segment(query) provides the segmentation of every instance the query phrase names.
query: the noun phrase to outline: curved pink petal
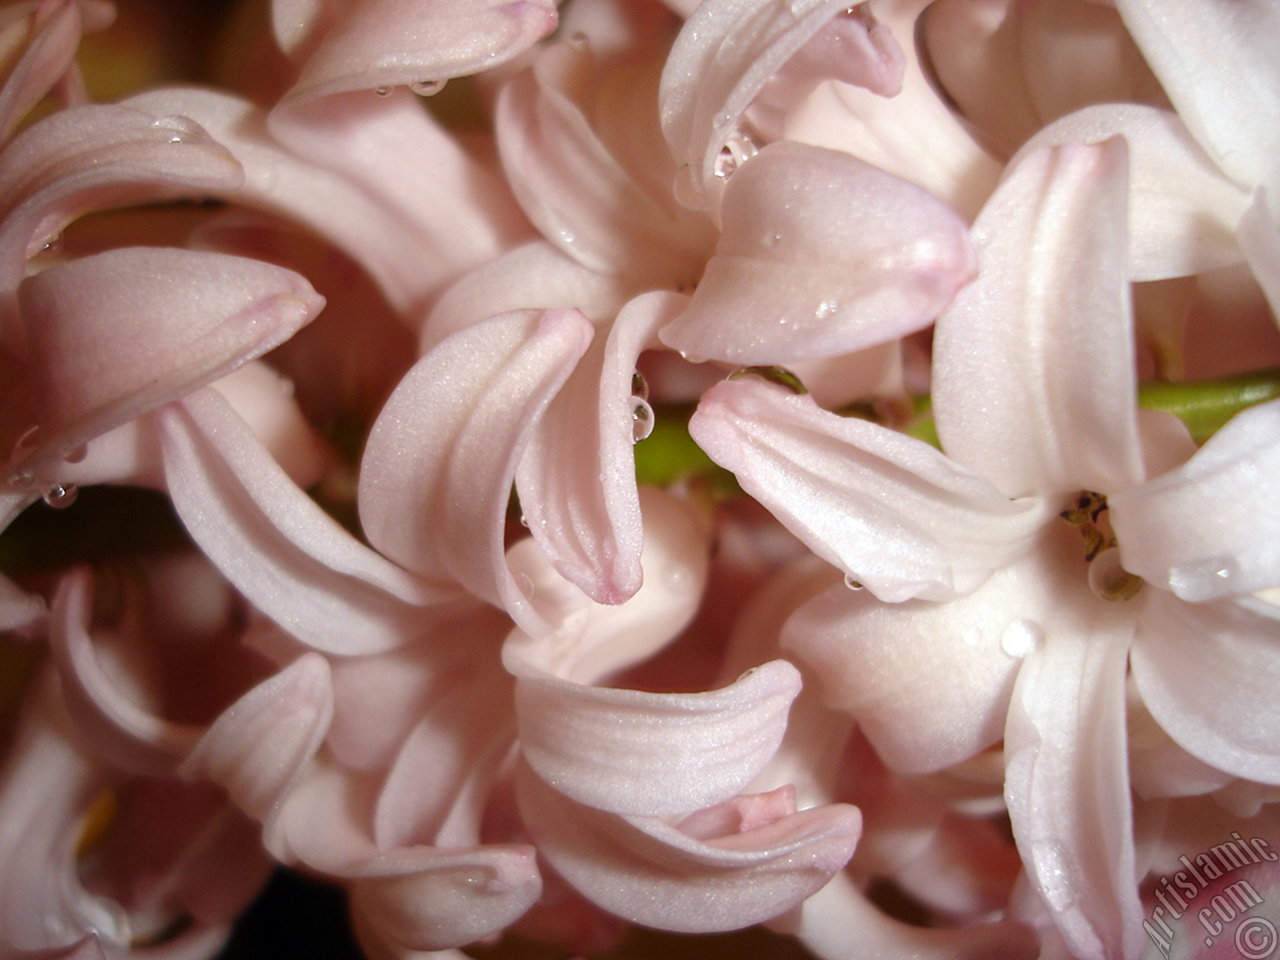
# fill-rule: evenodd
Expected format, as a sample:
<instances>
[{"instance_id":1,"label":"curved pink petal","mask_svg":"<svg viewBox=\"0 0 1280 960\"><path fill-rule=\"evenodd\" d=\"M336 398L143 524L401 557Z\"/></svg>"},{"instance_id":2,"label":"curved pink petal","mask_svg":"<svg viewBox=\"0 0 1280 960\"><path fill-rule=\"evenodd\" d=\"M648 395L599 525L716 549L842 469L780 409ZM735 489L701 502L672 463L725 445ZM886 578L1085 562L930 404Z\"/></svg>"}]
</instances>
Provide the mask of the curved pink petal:
<instances>
[{"instance_id":1,"label":"curved pink petal","mask_svg":"<svg viewBox=\"0 0 1280 960\"><path fill-rule=\"evenodd\" d=\"M537 900L543 887L532 848L519 846L484 846L458 849L408 848L381 854L361 865L350 880L350 898L357 928L398 952L437 950L464 945L496 933L513 923Z\"/></svg>"},{"instance_id":2,"label":"curved pink petal","mask_svg":"<svg viewBox=\"0 0 1280 960\"><path fill-rule=\"evenodd\" d=\"M243 182L243 172L236 160L197 123L185 117L168 114L155 115L122 106L95 105L68 109L55 113L19 134L0 156L0 259L6 265L0 275L0 295L7 299L24 276L26 262L54 243L65 226L90 210L231 191ZM0 329L7 347L23 355L26 331L16 328L11 306L6 305L0 317Z\"/></svg>"},{"instance_id":3,"label":"curved pink petal","mask_svg":"<svg viewBox=\"0 0 1280 960\"><path fill-rule=\"evenodd\" d=\"M81 258L48 269L21 283L18 300L27 329L37 424L41 432L41 458L59 459L85 442L168 401L192 392L279 345L318 314L324 303L306 280L293 272L257 260L171 248L130 247Z\"/></svg>"},{"instance_id":4,"label":"curved pink petal","mask_svg":"<svg viewBox=\"0 0 1280 960\"><path fill-rule=\"evenodd\" d=\"M876 0L875 16L890 30L904 58L901 93L891 98L849 83L824 83L785 114L783 132L784 138L844 151L893 175L906 179L955 207L966 220L972 220L999 178L1001 167L974 139L973 133L948 100L940 95L928 69L921 64L916 41L918 19L923 9L932 6L928 0ZM1010 92L1002 88L1000 102L1003 109Z\"/></svg>"},{"instance_id":5,"label":"curved pink petal","mask_svg":"<svg viewBox=\"0 0 1280 960\"><path fill-rule=\"evenodd\" d=\"M446 290L434 304L421 331L419 354L425 353L452 333L485 319L515 310L569 308L577 309L595 323L614 317L635 292L627 278L597 273L583 266L546 241L536 240L516 247L492 261L468 273Z\"/></svg>"},{"instance_id":6,"label":"curved pink petal","mask_svg":"<svg viewBox=\"0 0 1280 960\"><path fill-rule=\"evenodd\" d=\"M851 714L890 768L907 773L923 773L951 766L995 744L1003 735L1009 700L1021 660L1052 628L1064 589L1058 564L1047 538L1023 556L998 569L971 594L944 603L916 600L886 606L867 593L836 585L799 609L786 623L782 643L812 669L825 702ZM1084 571L1072 567L1070 572L1080 578Z\"/></svg>"},{"instance_id":7,"label":"curved pink petal","mask_svg":"<svg viewBox=\"0 0 1280 960\"><path fill-rule=\"evenodd\" d=\"M533 67L507 82L498 98L495 122L498 145L508 179L525 213L551 243L586 267L600 272L625 274L647 288L694 284L715 238L709 219L676 206L664 193L653 193L627 169L637 158L614 156L594 128L585 107L574 100L574 90L592 82L590 54L584 43L565 41L542 52ZM652 114L653 104L638 94L649 92L642 86L630 103L610 103L611 108L634 114L636 127ZM649 143L641 145L655 166L674 170L656 125Z\"/></svg>"},{"instance_id":8,"label":"curved pink petal","mask_svg":"<svg viewBox=\"0 0 1280 960\"><path fill-rule=\"evenodd\" d=\"M506 555L513 574L531 589L531 601L549 629L532 635L519 630L509 633L502 659L516 675L548 675L574 683L592 684L644 660L674 640L698 613L708 575L711 530L697 511L671 494L647 486L638 489L644 540L640 558L643 582L638 591L624 602L614 605L598 604L558 574L537 542L530 537L516 543Z\"/></svg>"},{"instance_id":9,"label":"curved pink petal","mask_svg":"<svg viewBox=\"0 0 1280 960\"><path fill-rule=\"evenodd\" d=\"M387 772L374 812L372 835L377 846L383 850L415 844L455 845L477 842L480 831L479 816L497 770L509 754L515 733L515 719L510 707L512 681L495 658L477 663L459 662L441 678L440 687L423 703L419 718L402 743Z\"/></svg>"},{"instance_id":10,"label":"curved pink petal","mask_svg":"<svg viewBox=\"0 0 1280 960\"><path fill-rule=\"evenodd\" d=\"M667 930L697 932L736 929L783 914L822 887L849 860L860 833L862 819L855 808L835 804L781 816L778 803L768 803L763 823L736 815L751 804L735 803L721 815L704 814L697 819L729 828L730 833L700 839L661 819L618 816L572 802L541 781L528 767L521 767L517 779L521 812L543 855L570 883L592 902L626 919ZM735 821L743 832L733 832Z\"/></svg>"},{"instance_id":11,"label":"curved pink petal","mask_svg":"<svg viewBox=\"0 0 1280 960\"><path fill-rule=\"evenodd\" d=\"M836 565L882 600L948 599L971 592L993 571L1025 552L1045 517L1045 505L1035 500L1011 501L981 477L955 465L930 445L864 421L840 417L817 407L810 399L754 377L723 382L706 393L689 425L693 438L718 464L734 472L740 484L822 559Z\"/></svg>"},{"instance_id":12,"label":"curved pink petal","mask_svg":"<svg viewBox=\"0 0 1280 960\"><path fill-rule=\"evenodd\" d=\"M388 400L371 431L363 457L358 498L362 523L371 542L400 564L430 579L458 582L480 598L504 607L519 621L524 617L536 629L538 618L512 578L504 560L503 521L516 468L534 426L589 344L593 327L577 310L514 311L458 331L419 360Z\"/></svg>"},{"instance_id":13,"label":"curved pink petal","mask_svg":"<svg viewBox=\"0 0 1280 960\"><path fill-rule=\"evenodd\" d=\"M212 725L179 768L184 777L194 780L209 780L224 788L237 806L255 819L264 820L281 805L322 743L334 713L328 662L318 654L309 652L235 701Z\"/></svg>"},{"instance_id":14,"label":"curved pink petal","mask_svg":"<svg viewBox=\"0 0 1280 960\"><path fill-rule=\"evenodd\" d=\"M207 390L154 413L164 464L165 482L177 512L205 554L251 602L309 647L341 654L369 653L397 646L422 632L423 607L453 600L451 593L428 587L358 541L296 487L237 414L214 392Z\"/></svg>"},{"instance_id":15,"label":"curved pink petal","mask_svg":"<svg viewBox=\"0 0 1280 960\"><path fill-rule=\"evenodd\" d=\"M1137 886L1125 732L1125 673L1133 627L1131 612L1123 606L1088 597L1075 604L1077 623L1050 632L1044 644L1027 656L1015 685L1005 737L1006 776L1005 795L1014 836L1030 880L1074 955L1085 960L1142 956L1144 940Z\"/></svg>"},{"instance_id":16,"label":"curved pink petal","mask_svg":"<svg viewBox=\"0 0 1280 960\"><path fill-rule=\"evenodd\" d=\"M1108 498L1112 525L1118 539L1125 569L1187 601L1198 602L1280 586L1280 506L1260 478L1273 476L1280 467L1280 401L1273 401L1244 410L1225 425L1188 462L1146 483Z\"/></svg>"},{"instance_id":17,"label":"curved pink petal","mask_svg":"<svg viewBox=\"0 0 1280 960\"><path fill-rule=\"evenodd\" d=\"M1157 594L1147 599L1132 654L1133 675L1142 698L1155 719L1181 747L1211 766L1240 777L1272 784L1280 783L1280 740L1277 736L1274 692L1280 673L1275 647L1280 625L1275 608L1254 600L1217 600L1202 604L1187 604L1166 595Z\"/></svg>"},{"instance_id":18,"label":"curved pink petal","mask_svg":"<svg viewBox=\"0 0 1280 960\"><path fill-rule=\"evenodd\" d=\"M0 95L0 142L7 141L29 112L73 68L75 55L83 30L102 28L114 15L114 8L102 3L82 3L77 0L59 0L53 3L15 4L5 13L14 15L23 7L30 8L21 12L30 16L30 24L19 51L0 50L6 65ZM5 23L6 34L15 29L15 23Z\"/></svg>"},{"instance_id":19,"label":"curved pink petal","mask_svg":"<svg viewBox=\"0 0 1280 960\"><path fill-rule=\"evenodd\" d=\"M847 874L839 873L824 887L800 905L798 916L785 925L812 953L823 960L900 960L906 956L923 960L1030 960L1042 956L1038 939L1030 926L1006 920L955 928L926 928L913 926L888 916L864 897Z\"/></svg>"},{"instance_id":20,"label":"curved pink petal","mask_svg":"<svg viewBox=\"0 0 1280 960\"><path fill-rule=\"evenodd\" d=\"M1097 146L1067 145L1030 152L1007 176L974 225L981 273L937 323L934 347L933 409L942 446L957 463L984 475L1009 496L1058 496L1086 489L1109 493L1135 484L1143 475L1137 424L1129 281L1126 269L1127 233L1126 147L1115 138Z\"/></svg>"},{"instance_id":21,"label":"curved pink petal","mask_svg":"<svg viewBox=\"0 0 1280 960\"><path fill-rule=\"evenodd\" d=\"M128 770L149 775L168 774L192 750L203 732L198 726L175 723L156 715L122 691L99 660L90 632L94 591L91 571L82 567L62 577L53 601L50 624L50 644L58 667L69 712L97 752Z\"/></svg>"},{"instance_id":22,"label":"curved pink petal","mask_svg":"<svg viewBox=\"0 0 1280 960\"><path fill-rule=\"evenodd\" d=\"M677 197L689 208L718 210L723 178L717 175L716 164L722 149L738 132L738 125L751 103L780 68L834 18L850 8L846 0L713 0L701 4L689 17L676 40L664 68L659 93L663 133L680 168L675 187ZM857 55L881 58L900 52L870 41L857 45ZM865 30L868 22L858 19L855 24Z\"/></svg>"},{"instance_id":23,"label":"curved pink petal","mask_svg":"<svg viewBox=\"0 0 1280 960\"><path fill-rule=\"evenodd\" d=\"M194 118L244 166L244 184L207 193L281 213L319 233L354 258L374 278L395 309L418 311L433 294L466 270L488 261L509 243L527 233L528 226L504 188L435 123L413 95L335 97L271 117L248 102L218 91L190 87L158 90L133 97L126 103L157 118L175 114Z\"/></svg>"},{"instance_id":24,"label":"curved pink petal","mask_svg":"<svg viewBox=\"0 0 1280 960\"><path fill-rule=\"evenodd\" d=\"M513 59L556 28L558 20L555 0L355 0L346 3L314 52L310 55L286 101L316 98L346 92L416 84L433 91L436 83L486 70Z\"/></svg>"},{"instance_id":25,"label":"curved pink petal","mask_svg":"<svg viewBox=\"0 0 1280 960\"><path fill-rule=\"evenodd\" d=\"M655 343L658 330L680 311L688 299L678 294L656 291L634 299L622 308L606 336L598 336L538 422L516 472L516 483L524 521L560 573L599 603L621 603L641 587L641 550L643 538L640 503L635 483L634 447L636 434L637 401L633 384L639 355ZM647 405L639 408L643 416L653 417Z\"/></svg>"},{"instance_id":26,"label":"curved pink petal","mask_svg":"<svg viewBox=\"0 0 1280 960\"><path fill-rule=\"evenodd\" d=\"M596 809L636 816L662 816L697 809L727 800L748 784L776 752L785 729L788 709L801 688L798 671L785 661L775 660L749 671L725 689L692 694L666 694L579 685L534 675L520 675L516 689L518 734L523 755L542 780L567 797Z\"/></svg>"},{"instance_id":27,"label":"curved pink petal","mask_svg":"<svg viewBox=\"0 0 1280 960\"><path fill-rule=\"evenodd\" d=\"M1220 168L1246 190L1262 184L1273 192L1280 189L1280 105L1274 91L1280 87L1280 64L1272 54L1280 38L1280 10L1266 0L1116 0L1116 7L1184 122Z\"/></svg>"},{"instance_id":28,"label":"curved pink petal","mask_svg":"<svg viewBox=\"0 0 1280 960\"><path fill-rule=\"evenodd\" d=\"M1139 104L1106 104L1084 108L1044 127L1026 142L1010 164L1017 164L1022 156L1044 147L1076 143L1099 143L1115 136L1123 136L1129 148L1129 224L1128 273L1131 280L1143 281L1195 274L1238 262L1241 256L1234 230L1248 202L1248 194L1225 177L1190 135L1181 119L1173 112Z\"/></svg>"},{"instance_id":29,"label":"curved pink petal","mask_svg":"<svg viewBox=\"0 0 1280 960\"><path fill-rule=\"evenodd\" d=\"M734 174L725 190L722 209L723 235L687 310L661 333L663 342L696 361L715 359L744 364L771 364L843 354L896 339L929 325L976 272L976 263L964 221L948 207L915 186L842 153L792 142L772 143Z\"/></svg>"}]
</instances>

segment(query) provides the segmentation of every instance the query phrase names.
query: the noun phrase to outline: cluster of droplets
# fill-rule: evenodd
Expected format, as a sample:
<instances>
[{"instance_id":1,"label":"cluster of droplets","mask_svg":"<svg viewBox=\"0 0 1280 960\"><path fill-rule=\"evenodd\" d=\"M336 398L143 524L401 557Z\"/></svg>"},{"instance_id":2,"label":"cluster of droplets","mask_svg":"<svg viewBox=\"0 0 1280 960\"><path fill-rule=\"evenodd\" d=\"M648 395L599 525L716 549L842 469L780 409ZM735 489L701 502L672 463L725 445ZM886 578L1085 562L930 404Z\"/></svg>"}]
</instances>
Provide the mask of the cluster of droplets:
<instances>
[{"instance_id":1,"label":"cluster of droplets","mask_svg":"<svg viewBox=\"0 0 1280 960\"><path fill-rule=\"evenodd\" d=\"M654 428L655 418L654 412L648 401L649 395L649 389L648 384L643 375L638 370L633 373L631 387L632 441L637 443L649 437Z\"/></svg>"},{"instance_id":2,"label":"cluster of droplets","mask_svg":"<svg viewBox=\"0 0 1280 960\"><path fill-rule=\"evenodd\" d=\"M447 79L427 79L415 81L408 84L410 91L422 97L429 97L434 96L442 91L447 83ZM381 97L389 97L394 87L390 86L380 86L374 89L375 95Z\"/></svg>"},{"instance_id":3,"label":"cluster of droplets","mask_svg":"<svg viewBox=\"0 0 1280 960\"><path fill-rule=\"evenodd\" d=\"M65 509L74 503L78 495L78 489L75 484L49 480L39 485L36 472L25 464L40 446L41 440L39 426L32 426L17 440L8 463L20 465L8 475L6 483L10 488L25 491L42 486L41 497L48 506L57 509ZM81 445L62 457L65 462L74 464L83 461L87 454L87 448Z\"/></svg>"}]
</instances>

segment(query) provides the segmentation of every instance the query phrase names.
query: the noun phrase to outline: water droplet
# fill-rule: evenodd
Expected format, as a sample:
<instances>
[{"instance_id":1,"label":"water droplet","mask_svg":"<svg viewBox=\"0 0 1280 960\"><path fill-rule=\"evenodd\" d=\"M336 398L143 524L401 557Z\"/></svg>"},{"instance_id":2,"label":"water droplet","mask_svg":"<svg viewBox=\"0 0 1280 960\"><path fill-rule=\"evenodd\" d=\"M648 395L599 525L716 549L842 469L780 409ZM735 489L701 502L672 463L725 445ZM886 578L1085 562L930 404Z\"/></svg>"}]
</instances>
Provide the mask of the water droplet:
<instances>
[{"instance_id":1,"label":"water droplet","mask_svg":"<svg viewBox=\"0 0 1280 960\"><path fill-rule=\"evenodd\" d=\"M561 242L565 244L572 244L577 241L575 235L570 231L566 229L560 229L557 234Z\"/></svg>"},{"instance_id":2,"label":"water droplet","mask_svg":"<svg viewBox=\"0 0 1280 960\"><path fill-rule=\"evenodd\" d=\"M585 33L578 31L570 35L566 38L567 42L576 47L585 48L588 42L588 38Z\"/></svg>"},{"instance_id":3,"label":"water droplet","mask_svg":"<svg viewBox=\"0 0 1280 960\"><path fill-rule=\"evenodd\" d=\"M530 524L526 516L522 513L519 518L519 522L521 526L525 528L529 528Z\"/></svg>"},{"instance_id":4,"label":"water droplet","mask_svg":"<svg viewBox=\"0 0 1280 960\"><path fill-rule=\"evenodd\" d=\"M713 170L715 176L720 179L726 179L744 163L758 153L758 146L751 138L739 132L728 138L716 159Z\"/></svg>"},{"instance_id":5,"label":"water droplet","mask_svg":"<svg viewBox=\"0 0 1280 960\"><path fill-rule=\"evenodd\" d=\"M837 313L839 309L839 303L834 300L823 300L818 306L816 310L816 315L818 319L825 319L830 317Z\"/></svg>"},{"instance_id":6,"label":"water droplet","mask_svg":"<svg viewBox=\"0 0 1280 960\"><path fill-rule=\"evenodd\" d=\"M1114 602L1128 600L1138 592L1142 585L1142 579L1125 570L1121 563L1119 548L1111 547L1100 552L1089 564L1087 579L1091 591L1101 599Z\"/></svg>"},{"instance_id":7,"label":"water droplet","mask_svg":"<svg viewBox=\"0 0 1280 960\"><path fill-rule=\"evenodd\" d=\"M654 427L654 412L646 400L640 397L632 397L632 412L633 442L639 442L650 436Z\"/></svg>"},{"instance_id":8,"label":"water droplet","mask_svg":"<svg viewBox=\"0 0 1280 960\"><path fill-rule=\"evenodd\" d=\"M793 372L783 367L777 366L745 366L731 373L728 379L732 380L751 375L759 376L769 381L785 387L793 393L799 395L804 395L808 393L807 389L799 377Z\"/></svg>"},{"instance_id":9,"label":"water droplet","mask_svg":"<svg viewBox=\"0 0 1280 960\"><path fill-rule=\"evenodd\" d=\"M535 593L535 586L533 580L529 575L522 573L514 573L513 578L518 589L527 599L532 599Z\"/></svg>"},{"instance_id":10,"label":"water droplet","mask_svg":"<svg viewBox=\"0 0 1280 960\"><path fill-rule=\"evenodd\" d=\"M646 379L640 371L636 370L632 374L631 393L634 397L647 401L649 398L649 386Z\"/></svg>"},{"instance_id":11,"label":"water droplet","mask_svg":"<svg viewBox=\"0 0 1280 960\"><path fill-rule=\"evenodd\" d=\"M56 509L64 509L71 506L78 497L78 488L73 484L65 484L56 483L43 493L43 501L49 506Z\"/></svg>"},{"instance_id":12,"label":"water droplet","mask_svg":"<svg viewBox=\"0 0 1280 960\"><path fill-rule=\"evenodd\" d=\"M64 457L65 462L72 464L77 464L82 462L86 459L88 452L88 448L86 444L82 444L69 451Z\"/></svg>"},{"instance_id":13,"label":"water droplet","mask_svg":"<svg viewBox=\"0 0 1280 960\"><path fill-rule=\"evenodd\" d=\"M783 240L781 233L772 232L765 235L762 239L763 245L767 247L773 247Z\"/></svg>"},{"instance_id":14,"label":"water droplet","mask_svg":"<svg viewBox=\"0 0 1280 960\"><path fill-rule=\"evenodd\" d=\"M672 565L665 570L662 576L662 581L665 587L670 591L678 593L688 593L694 583L694 579L687 567L680 565Z\"/></svg>"},{"instance_id":15,"label":"water droplet","mask_svg":"<svg viewBox=\"0 0 1280 960\"><path fill-rule=\"evenodd\" d=\"M10 455L10 462L16 463L22 461L35 452L41 443L41 432L39 426L31 426L17 439Z\"/></svg>"},{"instance_id":16,"label":"water droplet","mask_svg":"<svg viewBox=\"0 0 1280 960\"><path fill-rule=\"evenodd\" d=\"M843 581L846 588L853 591L860 591L864 589L864 584L863 584L851 575L846 574Z\"/></svg>"},{"instance_id":17,"label":"water droplet","mask_svg":"<svg viewBox=\"0 0 1280 960\"><path fill-rule=\"evenodd\" d=\"M419 96L428 97L436 95L446 87L447 79L429 79L414 82L409 85L411 91Z\"/></svg>"},{"instance_id":18,"label":"water droplet","mask_svg":"<svg viewBox=\"0 0 1280 960\"><path fill-rule=\"evenodd\" d=\"M10 476L7 481L8 485L21 489L29 488L34 485L35 478L33 473L29 470L19 470Z\"/></svg>"},{"instance_id":19,"label":"water droplet","mask_svg":"<svg viewBox=\"0 0 1280 960\"><path fill-rule=\"evenodd\" d=\"M374 90L375 95L382 97L386 97L390 95L391 91L391 87L381 86Z\"/></svg>"},{"instance_id":20,"label":"water droplet","mask_svg":"<svg viewBox=\"0 0 1280 960\"><path fill-rule=\"evenodd\" d=\"M1002 631L1000 641L1002 650L1008 655L1016 659L1022 659L1038 648L1043 641L1044 635L1041 625L1031 620L1020 618L1009 622Z\"/></svg>"},{"instance_id":21,"label":"water droplet","mask_svg":"<svg viewBox=\"0 0 1280 960\"><path fill-rule=\"evenodd\" d=\"M45 254L51 254L59 252L63 245L63 237L60 232L42 242L39 248L39 252Z\"/></svg>"},{"instance_id":22,"label":"water droplet","mask_svg":"<svg viewBox=\"0 0 1280 960\"><path fill-rule=\"evenodd\" d=\"M1169 577L1169 588L1181 599L1191 602L1204 602L1235 591L1234 582L1240 572L1232 558L1219 556L1171 570Z\"/></svg>"},{"instance_id":23,"label":"water droplet","mask_svg":"<svg viewBox=\"0 0 1280 960\"><path fill-rule=\"evenodd\" d=\"M985 636L983 630L979 627L974 626L967 629L962 635L962 641L966 646L975 647L981 644Z\"/></svg>"}]
</instances>

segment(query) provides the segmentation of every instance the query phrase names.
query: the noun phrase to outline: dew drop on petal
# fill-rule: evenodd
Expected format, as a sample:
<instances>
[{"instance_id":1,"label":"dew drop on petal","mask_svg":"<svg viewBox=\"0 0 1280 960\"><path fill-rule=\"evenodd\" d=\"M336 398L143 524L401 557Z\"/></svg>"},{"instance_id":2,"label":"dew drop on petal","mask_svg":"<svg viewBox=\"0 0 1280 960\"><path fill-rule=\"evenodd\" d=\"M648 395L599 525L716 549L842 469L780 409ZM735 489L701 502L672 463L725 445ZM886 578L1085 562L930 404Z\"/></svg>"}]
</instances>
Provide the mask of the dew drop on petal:
<instances>
[{"instance_id":1,"label":"dew drop on petal","mask_svg":"<svg viewBox=\"0 0 1280 960\"><path fill-rule=\"evenodd\" d=\"M639 442L650 436L654 427L654 414L652 408L646 400L640 397L632 397L632 423L633 431L632 436L633 442Z\"/></svg>"},{"instance_id":2,"label":"dew drop on petal","mask_svg":"<svg viewBox=\"0 0 1280 960\"><path fill-rule=\"evenodd\" d=\"M34 485L35 478L33 473L28 470L20 470L10 476L7 481L10 486L21 489L27 489Z\"/></svg>"},{"instance_id":3,"label":"dew drop on petal","mask_svg":"<svg viewBox=\"0 0 1280 960\"><path fill-rule=\"evenodd\" d=\"M32 426L23 433L15 443L10 456L10 462L16 463L25 459L41 445L41 432L39 426Z\"/></svg>"},{"instance_id":4,"label":"dew drop on petal","mask_svg":"<svg viewBox=\"0 0 1280 960\"><path fill-rule=\"evenodd\" d=\"M1227 557L1214 557L1190 565L1174 568L1169 575L1169 588L1181 599L1191 602L1204 602L1234 591L1233 582L1238 574L1238 568L1232 559Z\"/></svg>"},{"instance_id":5,"label":"dew drop on petal","mask_svg":"<svg viewBox=\"0 0 1280 960\"><path fill-rule=\"evenodd\" d=\"M535 593L535 586L531 577L523 573L514 573L513 578L518 589L527 599L532 599Z\"/></svg>"},{"instance_id":6,"label":"dew drop on petal","mask_svg":"<svg viewBox=\"0 0 1280 960\"><path fill-rule=\"evenodd\" d=\"M649 386L646 379L640 371L636 370L632 374L631 392L634 397L647 401L650 395Z\"/></svg>"},{"instance_id":7,"label":"dew drop on petal","mask_svg":"<svg viewBox=\"0 0 1280 960\"><path fill-rule=\"evenodd\" d=\"M428 97L436 95L446 87L447 79L429 79L414 82L409 85L410 90L419 96Z\"/></svg>"},{"instance_id":8,"label":"dew drop on petal","mask_svg":"<svg viewBox=\"0 0 1280 960\"><path fill-rule=\"evenodd\" d=\"M1008 655L1016 659L1024 658L1038 648L1045 638L1040 624L1028 619L1020 618L1009 622L1002 631L1000 641L1002 650Z\"/></svg>"},{"instance_id":9,"label":"dew drop on petal","mask_svg":"<svg viewBox=\"0 0 1280 960\"><path fill-rule=\"evenodd\" d=\"M966 646L975 647L981 644L984 639L984 631L979 627L974 626L967 629L962 635L962 641Z\"/></svg>"},{"instance_id":10,"label":"dew drop on petal","mask_svg":"<svg viewBox=\"0 0 1280 960\"><path fill-rule=\"evenodd\" d=\"M88 452L88 448L86 444L82 444L69 451L64 457L65 462L72 464L77 464L82 462L86 459Z\"/></svg>"},{"instance_id":11,"label":"dew drop on petal","mask_svg":"<svg viewBox=\"0 0 1280 960\"><path fill-rule=\"evenodd\" d=\"M375 95L382 97L386 97L390 95L391 91L391 87L381 86L375 89Z\"/></svg>"},{"instance_id":12,"label":"dew drop on petal","mask_svg":"<svg viewBox=\"0 0 1280 960\"><path fill-rule=\"evenodd\" d=\"M851 575L846 574L843 581L846 588L853 591L859 591L864 589L864 585Z\"/></svg>"},{"instance_id":13,"label":"dew drop on petal","mask_svg":"<svg viewBox=\"0 0 1280 960\"><path fill-rule=\"evenodd\" d=\"M75 501L78 495L78 488L73 484L65 484L56 483L43 493L43 501L49 506L56 509L64 509L71 506Z\"/></svg>"}]
</instances>

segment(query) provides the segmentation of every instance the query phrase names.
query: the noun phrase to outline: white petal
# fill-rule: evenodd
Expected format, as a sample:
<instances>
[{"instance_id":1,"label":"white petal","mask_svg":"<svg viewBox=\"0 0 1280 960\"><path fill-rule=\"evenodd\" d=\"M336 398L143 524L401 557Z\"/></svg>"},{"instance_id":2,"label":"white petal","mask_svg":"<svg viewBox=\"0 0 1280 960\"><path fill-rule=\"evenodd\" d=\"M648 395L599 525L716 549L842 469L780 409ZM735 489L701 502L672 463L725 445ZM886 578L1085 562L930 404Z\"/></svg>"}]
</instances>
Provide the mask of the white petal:
<instances>
[{"instance_id":1,"label":"white petal","mask_svg":"<svg viewBox=\"0 0 1280 960\"><path fill-rule=\"evenodd\" d=\"M1264 481L1280 469L1280 401L1273 401L1244 410L1225 425L1185 464L1150 481L1107 499L1126 570L1161 588L1170 590L1186 601L1198 602L1228 595L1238 595L1280 585L1280 506Z\"/></svg>"},{"instance_id":2,"label":"white petal","mask_svg":"<svg viewBox=\"0 0 1280 960\"><path fill-rule=\"evenodd\" d=\"M957 466L928 444L872 424L823 411L809 399L752 377L721 383L706 393L690 424L691 435L716 462L735 473L741 485L822 558L842 569L881 599L896 602L912 598L947 599L973 591L994 570L1025 551L1044 518L1044 504L1033 500L1011 501L981 477Z\"/></svg>"},{"instance_id":3,"label":"white petal","mask_svg":"<svg viewBox=\"0 0 1280 960\"><path fill-rule=\"evenodd\" d=\"M1069 494L1084 489L1108 492L1130 486L1143 476L1137 435L1135 381L1126 252L1126 148L1120 139L1095 146L1069 145L1030 152L1009 173L976 222L973 233L981 267L978 280L960 292L935 329L933 409L943 448L959 463L987 477L1008 496Z\"/></svg>"},{"instance_id":4,"label":"white petal","mask_svg":"<svg viewBox=\"0 0 1280 960\"><path fill-rule=\"evenodd\" d=\"M1280 657L1276 656L1280 625L1274 608L1253 600L1219 600L1201 604L1186 604L1164 594L1150 598L1140 623L1132 657L1133 673L1139 692L1155 719L1184 749L1211 766L1240 777L1272 784L1280 783L1280 736L1274 706L1276 684L1280 682Z\"/></svg>"},{"instance_id":5,"label":"white petal","mask_svg":"<svg viewBox=\"0 0 1280 960\"><path fill-rule=\"evenodd\" d=\"M1133 844L1131 803L1125 745L1124 680L1132 631L1132 611L1096 599L1084 609L1074 631L1068 627L1051 632L1045 644L1026 658L1015 687L1005 739L1006 773L1005 794L1014 835L1032 883L1074 955L1086 960L1142 956L1143 940Z\"/></svg>"}]
</instances>

